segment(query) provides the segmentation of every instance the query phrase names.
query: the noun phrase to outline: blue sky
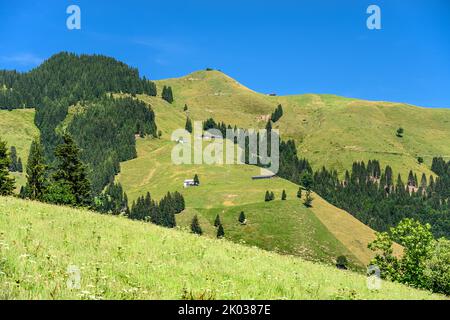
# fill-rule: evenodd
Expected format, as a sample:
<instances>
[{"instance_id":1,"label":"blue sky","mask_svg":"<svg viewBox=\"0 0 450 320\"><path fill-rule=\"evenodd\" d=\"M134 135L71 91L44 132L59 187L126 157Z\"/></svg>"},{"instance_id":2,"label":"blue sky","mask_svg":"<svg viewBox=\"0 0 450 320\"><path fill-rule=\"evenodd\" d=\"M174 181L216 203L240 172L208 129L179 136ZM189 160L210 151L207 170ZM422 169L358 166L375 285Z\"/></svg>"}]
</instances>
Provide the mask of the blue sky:
<instances>
[{"instance_id":1,"label":"blue sky","mask_svg":"<svg viewBox=\"0 0 450 320\"><path fill-rule=\"evenodd\" d=\"M148 1L64 0L13 1L0 0L0 69L29 70L53 54L62 51L81 53L98 53L112 56L138 68L142 74L154 79L182 76L196 70L208 67L220 69L245 85L259 92L285 94L312 93L327 93L374 100L396 101L431 107L450 107L450 0L390 0L386 1L344 0L277 1L253 0L196 0ZM375 3L382 9L382 30L368 30L366 26L367 6ZM81 30L69 31L66 26L66 8L73 3L81 7Z\"/></svg>"}]
</instances>

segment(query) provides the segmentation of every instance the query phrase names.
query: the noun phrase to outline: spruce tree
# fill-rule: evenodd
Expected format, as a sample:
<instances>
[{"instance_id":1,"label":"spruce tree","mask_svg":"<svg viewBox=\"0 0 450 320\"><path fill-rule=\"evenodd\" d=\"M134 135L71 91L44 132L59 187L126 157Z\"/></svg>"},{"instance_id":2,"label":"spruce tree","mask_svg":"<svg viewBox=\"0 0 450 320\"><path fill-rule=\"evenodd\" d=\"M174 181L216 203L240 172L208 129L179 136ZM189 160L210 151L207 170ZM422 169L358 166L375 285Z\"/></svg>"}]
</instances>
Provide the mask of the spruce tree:
<instances>
[{"instance_id":1,"label":"spruce tree","mask_svg":"<svg viewBox=\"0 0 450 320\"><path fill-rule=\"evenodd\" d=\"M9 176L10 157L8 155L6 144L7 143L0 139L0 196L7 196L12 195L15 187L15 179Z\"/></svg>"},{"instance_id":2,"label":"spruce tree","mask_svg":"<svg viewBox=\"0 0 450 320\"><path fill-rule=\"evenodd\" d=\"M35 139L31 144L26 171L27 175L27 183L25 188L25 192L26 196L33 200L42 200L44 195L46 191L46 167L44 157L44 151L39 139Z\"/></svg>"},{"instance_id":3,"label":"spruce tree","mask_svg":"<svg viewBox=\"0 0 450 320\"><path fill-rule=\"evenodd\" d=\"M297 196L300 200L302 197L302 190L300 186L297 193Z\"/></svg>"},{"instance_id":4,"label":"spruce tree","mask_svg":"<svg viewBox=\"0 0 450 320\"><path fill-rule=\"evenodd\" d=\"M287 199L287 195L285 190L283 190L282 195L281 201L282 200L286 200Z\"/></svg>"},{"instance_id":5,"label":"spruce tree","mask_svg":"<svg viewBox=\"0 0 450 320\"><path fill-rule=\"evenodd\" d=\"M241 213L240 213L238 221L242 224L244 224L246 221L246 217L244 212L242 210Z\"/></svg>"},{"instance_id":6,"label":"spruce tree","mask_svg":"<svg viewBox=\"0 0 450 320\"><path fill-rule=\"evenodd\" d=\"M203 233L202 229L201 229L197 215L196 214L192 220L191 225L191 229L192 233L200 235L204 234Z\"/></svg>"},{"instance_id":7,"label":"spruce tree","mask_svg":"<svg viewBox=\"0 0 450 320\"><path fill-rule=\"evenodd\" d=\"M173 101L173 97L172 88L170 87L164 86L162 92L162 98L169 103L172 103Z\"/></svg>"},{"instance_id":8,"label":"spruce tree","mask_svg":"<svg viewBox=\"0 0 450 320\"><path fill-rule=\"evenodd\" d=\"M313 179L312 175L308 172L305 171L302 175L301 179L301 183L306 190L309 191L310 191L313 185Z\"/></svg>"},{"instance_id":9,"label":"spruce tree","mask_svg":"<svg viewBox=\"0 0 450 320\"><path fill-rule=\"evenodd\" d=\"M12 172L18 172L18 163L16 147L15 146L11 146L10 149L10 155L9 153L10 160L9 171Z\"/></svg>"},{"instance_id":10,"label":"spruce tree","mask_svg":"<svg viewBox=\"0 0 450 320\"><path fill-rule=\"evenodd\" d=\"M23 166L21 158L19 156L16 169L18 171L16 172L22 173L23 171Z\"/></svg>"},{"instance_id":11,"label":"spruce tree","mask_svg":"<svg viewBox=\"0 0 450 320\"><path fill-rule=\"evenodd\" d=\"M270 119L266 125L266 128L265 128L267 131L268 136L272 130L272 123Z\"/></svg>"},{"instance_id":12,"label":"spruce tree","mask_svg":"<svg viewBox=\"0 0 450 320\"><path fill-rule=\"evenodd\" d=\"M214 226L217 227L221 224L220 216L218 214L215 219Z\"/></svg>"},{"instance_id":13,"label":"spruce tree","mask_svg":"<svg viewBox=\"0 0 450 320\"><path fill-rule=\"evenodd\" d=\"M172 89L169 85L167 92L167 100L170 104L171 103L174 101Z\"/></svg>"},{"instance_id":14,"label":"spruce tree","mask_svg":"<svg viewBox=\"0 0 450 320\"><path fill-rule=\"evenodd\" d=\"M224 229L221 223L218 227L217 232L217 238L219 238L219 239L224 237L225 234Z\"/></svg>"},{"instance_id":15,"label":"spruce tree","mask_svg":"<svg viewBox=\"0 0 450 320\"><path fill-rule=\"evenodd\" d=\"M275 196L274 192L271 192L270 195L270 201L271 201L275 200Z\"/></svg>"},{"instance_id":16,"label":"spruce tree","mask_svg":"<svg viewBox=\"0 0 450 320\"><path fill-rule=\"evenodd\" d=\"M186 119L185 130L188 131L190 133L192 133L193 128L192 126L192 122L189 117Z\"/></svg>"},{"instance_id":17,"label":"spruce tree","mask_svg":"<svg viewBox=\"0 0 450 320\"><path fill-rule=\"evenodd\" d=\"M199 178L197 174L195 174L194 179L194 184L195 186L199 186L200 184Z\"/></svg>"},{"instance_id":18,"label":"spruce tree","mask_svg":"<svg viewBox=\"0 0 450 320\"><path fill-rule=\"evenodd\" d=\"M271 201L270 195L269 191L266 191L265 198L265 202L267 202Z\"/></svg>"},{"instance_id":19,"label":"spruce tree","mask_svg":"<svg viewBox=\"0 0 450 320\"><path fill-rule=\"evenodd\" d=\"M313 200L312 193L309 189L306 193L306 196L304 202L303 202L306 207L308 208L312 207L312 202Z\"/></svg>"},{"instance_id":20,"label":"spruce tree","mask_svg":"<svg viewBox=\"0 0 450 320\"><path fill-rule=\"evenodd\" d=\"M86 173L86 166L80 161L80 150L76 145L74 141L70 135L64 133L63 138L63 144L59 145L55 150L55 155L58 160L58 164L56 172L53 177L56 182L60 182L64 185L68 186L70 191L75 198L77 206L89 206L92 200L91 195L91 186Z\"/></svg>"}]
</instances>

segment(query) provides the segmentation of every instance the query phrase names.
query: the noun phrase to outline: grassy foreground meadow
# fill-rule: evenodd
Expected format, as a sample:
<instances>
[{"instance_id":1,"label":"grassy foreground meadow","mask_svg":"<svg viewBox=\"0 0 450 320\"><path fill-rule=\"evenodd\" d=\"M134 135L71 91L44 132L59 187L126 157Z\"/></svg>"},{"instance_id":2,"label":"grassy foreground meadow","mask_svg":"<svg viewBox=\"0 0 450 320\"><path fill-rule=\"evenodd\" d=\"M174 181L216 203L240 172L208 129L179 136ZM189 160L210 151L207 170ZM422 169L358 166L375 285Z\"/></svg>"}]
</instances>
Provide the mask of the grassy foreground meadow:
<instances>
[{"instance_id":1,"label":"grassy foreground meadow","mask_svg":"<svg viewBox=\"0 0 450 320\"><path fill-rule=\"evenodd\" d=\"M87 211L55 206L12 198L0 197L0 299L439 299L444 297L413 289L399 284L383 282L381 290L375 291L367 289L365 276L306 261L296 257L281 255L232 243L225 240L214 240L180 231L161 228L147 223L134 222L124 218L107 216ZM70 289L67 285L69 279L68 270L73 266L79 268L81 275L79 288Z\"/></svg>"}]
</instances>

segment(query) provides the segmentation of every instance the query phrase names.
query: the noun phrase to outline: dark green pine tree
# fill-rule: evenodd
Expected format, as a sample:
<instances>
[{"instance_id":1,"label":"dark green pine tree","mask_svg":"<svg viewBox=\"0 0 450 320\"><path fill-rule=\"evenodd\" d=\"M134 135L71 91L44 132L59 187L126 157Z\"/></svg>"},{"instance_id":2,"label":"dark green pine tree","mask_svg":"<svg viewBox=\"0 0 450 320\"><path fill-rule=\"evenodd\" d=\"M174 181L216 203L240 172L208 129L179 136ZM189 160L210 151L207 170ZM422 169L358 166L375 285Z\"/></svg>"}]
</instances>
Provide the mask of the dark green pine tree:
<instances>
[{"instance_id":1,"label":"dark green pine tree","mask_svg":"<svg viewBox=\"0 0 450 320\"><path fill-rule=\"evenodd\" d=\"M244 224L246 221L246 217L244 212L242 210L239 216L238 221L242 224Z\"/></svg>"},{"instance_id":2,"label":"dark green pine tree","mask_svg":"<svg viewBox=\"0 0 450 320\"><path fill-rule=\"evenodd\" d=\"M185 130L188 131L190 133L192 133L193 128L192 126L192 122L189 117L186 119Z\"/></svg>"},{"instance_id":3,"label":"dark green pine tree","mask_svg":"<svg viewBox=\"0 0 450 320\"><path fill-rule=\"evenodd\" d=\"M174 101L173 95L172 88L169 86L167 90L167 100L170 104L171 103Z\"/></svg>"},{"instance_id":4,"label":"dark green pine tree","mask_svg":"<svg viewBox=\"0 0 450 320\"><path fill-rule=\"evenodd\" d=\"M15 182L14 178L10 177L9 174L10 158L7 151L6 142L0 139L0 196L7 196L12 195L15 187Z\"/></svg>"},{"instance_id":5,"label":"dark green pine tree","mask_svg":"<svg viewBox=\"0 0 450 320\"><path fill-rule=\"evenodd\" d=\"M280 199L285 200L287 199L287 195L285 190L283 190L282 194L282 198Z\"/></svg>"},{"instance_id":6,"label":"dark green pine tree","mask_svg":"<svg viewBox=\"0 0 450 320\"><path fill-rule=\"evenodd\" d=\"M163 86L163 88L161 94L162 99L166 100L167 98L167 86Z\"/></svg>"},{"instance_id":7,"label":"dark green pine tree","mask_svg":"<svg viewBox=\"0 0 450 320\"><path fill-rule=\"evenodd\" d=\"M283 115L283 109L281 104L279 104L275 111L272 113L271 118L272 122L274 123L278 121Z\"/></svg>"},{"instance_id":8,"label":"dark green pine tree","mask_svg":"<svg viewBox=\"0 0 450 320\"><path fill-rule=\"evenodd\" d=\"M18 163L16 147L15 146L11 146L10 149L10 155L9 153L10 160L9 171L12 172L18 172Z\"/></svg>"},{"instance_id":9,"label":"dark green pine tree","mask_svg":"<svg viewBox=\"0 0 450 320\"><path fill-rule=\"evenodd\" d=\"M58 160L58 166L53 178L56 182L60 182L68 186L71 193L75 198L77 206L90 206L92 202L91 191L91 185L88 179L86 171L86 166L80 161L80 149L79 149L70 135L64 133L63 138L63 143L55 148L55 155Z\"/></svg>"},{"instance_id":10,"label":"dark green pine tree","mask_svg":"<svg viewBox=\"0 0 450 320\"><path fill-rule=\"evenodd\" d=\"M301 183L306 190L309 191L310 191L313 185L313 179L312 175L308 172L305 171L302 175L301 179Z\"/></svg>"},{"instance_id":11,"label":"dark green pine tree","mask_svg":"<svg viewBox=\"0 0 450 320\"><path fill-rule=\"evenodd\" d=\"M19 156L18 160L16 170L17 168L17 172L22 173L23 171L23 166L21 158Z\"/></svg>"},{"instance_id":12,"label":"dark green pine tree","mask_svg":"<svg viewBox=\"0 0 450 320\"><path fill-rule=\"evenodd\" d=\"M195 174L194 179L194 184L197 186L201 185L200 184L199 178L197 174Z\"/></svg>"},{"instance_id":13,"label":"dark green pine tree","mask_svg":"<svg viewBox=\"0 0 450 320\"><path fill-rule=\"evenodd\" d=\"M195 234L202 235L203 233L202 229L201 229L197 215L196 214L192 220L191 225L191 232Z\"/></svg>"},{"instance_id":14,"label":"dark green pine tree","mask_svg":"<svg viewBox=\"0 0 450 320\"><path fill-rule=\"evenodd\" d=\"M44 154L43 147L39 139L35 139L31 144L26 171L27 175L27 183L24 192L25 192L25 196L33 200L42 200L44 195L46 191L46 169L47 169L44 158Z\"/></svg>"},{"instance_id":15,"label":"dark green pine tree","mask_svg":"<svg viewBox=\"0 0 450 320\"><path fill-rule=\"evenodd\" d=\"M411 169L408 176L408 183L407 181L408 186L413 186L417 185L415 183L415 178L413 173Z\"/></svg>"},{"instance_id":16,"label":"dark green pine tree","mask_svg":"<svg viewBox=\"0 0 450 320\"><path fill-rule=\"evenodd\" d=\"M219 239L224 237L225 235L224 229L221 223L218 227L217 232L217 238L219 238Z\"/></svg>"},{"instance_id":17,"label":"dark green pine tree","mask_svg":"<svg viewBox=\"0 0 450 320\"><path fill-rule=\"evenodd\" d=\"M172 103L174 99L173 100L173 95L172 88L170 87L164 86L162 92L162 98L169 103Z\"/></svg>"},{"instance_id":18,"label":"dark green pine tree","mask_svg":"<svg viewBox=\"0 0 450 320\"><path fill-rule=\"evenodd\" d=\"M217 227L222 224L221 223L220 217L218 214L215 219L214 226Z\"/></svg>"},{"instance_id":19,"label":"dark green pine tree","mask_svg":"<svg viewBox=\"0 0 450 320\"><path fill-rule=\"evenodd\" d=\"M302 190L300 186L297 193L297 198L301 199L302 197Z\"/></svg>"},{"instance_id":20,"label":"dark green pine tree","mask_svg":"<svg viewBox=\"0 0 450 320\"><path fill-rule=\"evenodd\" d=\"M274 192L270 192L270 201L271 201L275 200L275 196Z\"/></svg>"},{"instance_id":21,"label":"dark green pine tree","mask_svg":"<svg viewBox=\"0 0 450 320\"><path fill-rule=\"evenodd\" d=\"M183 111L187 111L188 109L187 103L186 105L185 103L183 110Z\"/></svg>"},{"instance_id":22,"label":"dark green pine tree","mask_svg":"<svg viewBox=\"0 0 450 320\"><path fill-rule=\"evenodd\" d=\"M270 119L266 125L267 134L271 134L270 133L272 130L272 122Z\"/></svg>"},{"instance_id":23,"label":"dark green pine tree","mask_svg":"<svg viewBox=\"0 0 450 320\"><path fill-rule=\"evenodd\" d=\"M266 191L265 196L265 202L267 202L271 201L270 195L269 191Z\"/></svg>"},{"instance_id":24,"label":"dark green pine tree","mask_svg":"<svg viewBox=\"0 0 450 320\"><path fill-rule=\"evenodd\" d=\"M306 195L305 199L303 203L304 203L305 207L309 208L312 207L312 202L313 200L312 193L309 189L306 193Z\"/></svg>"}]
</instances>

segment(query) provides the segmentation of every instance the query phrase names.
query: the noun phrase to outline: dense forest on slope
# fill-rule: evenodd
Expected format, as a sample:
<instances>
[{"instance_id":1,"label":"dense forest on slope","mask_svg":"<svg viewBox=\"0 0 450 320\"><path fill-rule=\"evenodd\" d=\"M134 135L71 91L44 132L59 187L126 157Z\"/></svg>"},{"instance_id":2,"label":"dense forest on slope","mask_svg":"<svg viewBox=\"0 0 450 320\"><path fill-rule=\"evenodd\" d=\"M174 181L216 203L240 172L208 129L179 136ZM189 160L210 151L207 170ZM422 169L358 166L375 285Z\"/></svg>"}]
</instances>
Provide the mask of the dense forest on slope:
<instances>
[{"instance_id":1,"label":"dense forest on slope","mask_svg":"<svg viewBox=\"0 0 450 320\"><path fill-rule=\"evenodd\" d=\"M0 108L4 109L27 108L44 108L46 100L64 100L65 104L70 105L80 101L101 97L106 92L124 92L132 94L145 93L152 96L156 96L156 89L155 84L140 77L137 69L131 68L125 64L114 59L100 55L79 55L63 52L53 56L36 68L27 73L19 73L15 71L0 71Z\"/></svg>"},{"instance_id":2,"label":"dense forest on slope","mask_svg":"<svg viewBox=\"0 0 450 320\"><path fill-rule=\"evenodd\" d=\"M379 160L370 160L367 165L363 162L355 162L350 171L346 171L344 180L340 180L337 172L324 167L320 170L314 172L308 160L299 158L297 154L297 149L293 140L280 141L280 166L278 176L305 187L305 175L310 177L311 183L314 190L332 204L347 211L365 224L378 231L386 231L400 222L403 218L413 218L423 223L429 223L432 227L432 231L435 237L450 237L450 162L446 163L442 158L433 158L432 169L438 176L436 178L422 174L420 181L415 173L410 171L407 180L403 180L399 173L397 177L389 165L382 172ZM217 122L211 118L204 122L203 129L218 129L224 136L227 129L232 129L231 125ZM248 139L246 139L245 163L249 164ZM266 127L270 132L271 128L270 120Z\"/></svg>"},{"instance_id":3,"label":"dense forest on slope","mask_svg":"<svg viewBox=\"0 0 450 320\"><path fill-rule=\"evenodd\" d=\"M340 180L337 171L329 171L325 167L313 173L313 189L326 200L332 204L347 211L361 221L377 231L385 231L396 225L404 218L413 218L423 223L429 223L432 227L432 231L435 237L450 237L450 162L446 163L442 158L434 158L432 170L440 175L435 178L431 175L428 179L423 173L420 180L411 170L407 180L403 180L400 174L395 177L392 169L389 165L382 172L379 161L375 160L369 161L367 165L363 162L354 162L351 171L346 172L344 180ZM281 144L280 153L280 169L279 176L301 185L304 173L312 174L311 167L306 159L298 159L294 141L290 141Z\"/></svg>"},{"instance_id":4,"label":"dense forest on slope","mask_svg":"<svg viewBox=\"0 0 450 320\"><path fill-rule=\"evenodd\" d=\"M83 112L75 114L71 122L65 127L83 150L82 157L91 170L89 176L95 193L99 193L113 178L119 171L119 163L136 156L134 134L156 136L156 128L154 112L145 104L131 99L114 99L107 94L118 92L128 93L132 95L144 93L151 96L156 96L156 87L154 83L140 77L137 69L132 68L112 58L99 55L77 55L63 52L53 56L38 67L27 73L19 73L15 71L0 71L0 108L6 109L27 108L36 108L35 122L41 133L41 140L44 146L44 151L48 164L54 163L54 149L62 142L61 133L59 129L69 114L69 107L80 104Z\"/></svg>"},{"instance_id":5,"label":"dense forest on slope","mask_svg":"<svg viewBox=\"0 0 450 320\"><path fill-rule=\"evenodd\" d=\"M143 136L147 135L156 136L156 131L155 116L153 112L145 103L129 98L120 99L108 98L107 97L88 103L83 107L84 111L75 114L67 129L69 133L73 136L79 147L83 148L82 160L89 165L91 169L90 176L93 186L93 190L97 193L101 192L104 186L113 181L114 177L120 171L120 162L132 159L136 157L136 142L135 135Z\"/></svg>"}]
</instances>

